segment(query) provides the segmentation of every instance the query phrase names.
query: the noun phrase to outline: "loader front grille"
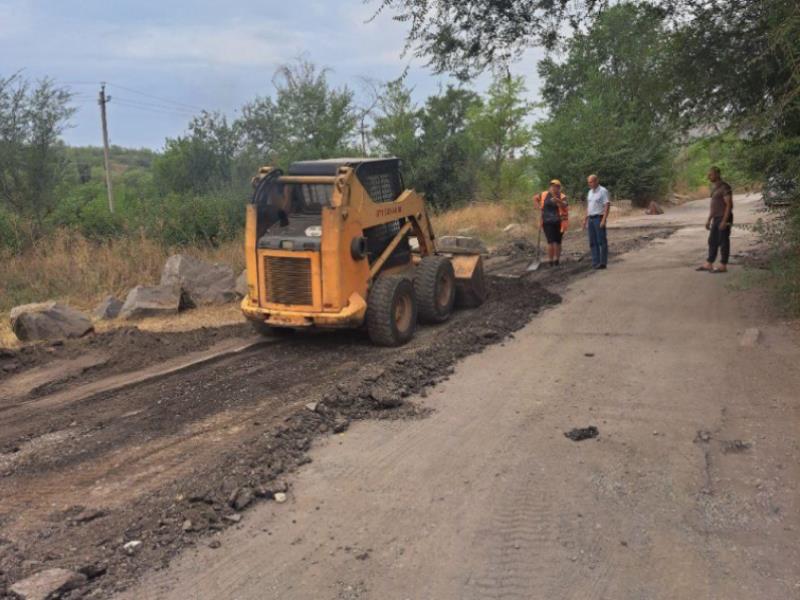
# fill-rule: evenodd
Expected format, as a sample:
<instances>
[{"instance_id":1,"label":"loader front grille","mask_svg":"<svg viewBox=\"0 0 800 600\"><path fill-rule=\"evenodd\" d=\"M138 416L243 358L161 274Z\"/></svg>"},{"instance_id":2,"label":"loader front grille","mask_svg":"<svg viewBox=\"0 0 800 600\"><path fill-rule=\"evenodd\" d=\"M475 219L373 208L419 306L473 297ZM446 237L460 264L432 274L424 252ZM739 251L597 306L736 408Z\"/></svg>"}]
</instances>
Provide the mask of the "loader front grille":
<instances>
[{"instance_id":1,"label":"loader front grille","mask_svg":"<svg viewBox=\"0 0 800 600\"><path fill-rule=\"evenodd\" d=\"M268 303L291 305L311 306L313 302L311 267L310 258L270 256L264 256L264 273L266 288L266 299Z\"/></svg>"}]
</instances>

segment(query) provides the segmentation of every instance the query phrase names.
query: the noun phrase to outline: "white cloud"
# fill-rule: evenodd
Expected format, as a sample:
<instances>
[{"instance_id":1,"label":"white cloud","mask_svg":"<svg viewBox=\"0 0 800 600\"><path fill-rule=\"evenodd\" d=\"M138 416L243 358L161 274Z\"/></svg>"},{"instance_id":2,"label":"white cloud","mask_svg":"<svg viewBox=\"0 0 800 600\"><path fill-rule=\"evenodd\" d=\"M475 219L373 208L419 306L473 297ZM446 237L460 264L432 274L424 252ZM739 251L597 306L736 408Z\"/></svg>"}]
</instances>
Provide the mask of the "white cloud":
<instances>
[{"instance_id":1,"label":"white cloud","mask_svg":"<svg viewBox=\"0 0 800 600\"><path fill-rule=\"evenodd\" d=\"M97 81L109 80L115 100L153 101L118 87L123 86L160 97L234 114L235 109L255 96L273 93L272 78L276 67L303 55L321 66L331 68L330 80L333 85L348 85L360 94L360 75L383 81L396 78L409 66L409 84L416 88L415 97L420 103L450 78L433 75L424 65L426 60L402 54L408 25L394 20L389 10L370 20L380 2L359 0L225 0L224 12L212 0L81 0L77 3L52 0L0 0L0 76L21 69L31 78L51 76L81 92L84 109L74 120L77 127L67 133L71 143L96 143L98 125L94 98ZM175 135L185 128L186 118L181 114L171 114L112 103L113 135L117 143L160 147L165 136ZM531 97L535 97L537 85L535 66L538 51L531 51L511 71L527 75ZM490 79L487 74L473 84L479 90L485 89Z\"/></svg>"},{"instance_id":2,"label":"white cloud","mask_svg":"<svg viewBox=\"0 0 800 600\"><path fill-rule=\"evenodd\" d=\"M209 65L220 65L250 67L273 67L298 55L306 49L308 37L301 32L293 32L277 29L274 23L234 23L214 25L166 26L152 26L133 30L122 36L123 42L113 47L112 51L116 58L164 63L197 63Z\"/></svg>"}]
</instances>

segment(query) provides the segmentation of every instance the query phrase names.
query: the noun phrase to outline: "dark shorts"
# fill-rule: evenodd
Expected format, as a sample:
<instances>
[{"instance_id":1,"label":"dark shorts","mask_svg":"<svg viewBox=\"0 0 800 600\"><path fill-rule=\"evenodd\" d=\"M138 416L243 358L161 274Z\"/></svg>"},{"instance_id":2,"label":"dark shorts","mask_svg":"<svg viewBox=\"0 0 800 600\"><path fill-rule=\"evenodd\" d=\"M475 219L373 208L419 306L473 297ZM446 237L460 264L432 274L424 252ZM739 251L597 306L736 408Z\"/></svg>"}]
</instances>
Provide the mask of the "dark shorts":
<instances>
[{"instance_id":1,"label":"dark shorts","mask_svg":"<svg viewBox=\"0 0 800 600\"><path fill-rule=\"evenodd\" d=\"M547 242L548 244L556 243L561 244L562 240L561 223L559 222L545 222L543 224L543 228Z\"/></svg>"}]
</instances>

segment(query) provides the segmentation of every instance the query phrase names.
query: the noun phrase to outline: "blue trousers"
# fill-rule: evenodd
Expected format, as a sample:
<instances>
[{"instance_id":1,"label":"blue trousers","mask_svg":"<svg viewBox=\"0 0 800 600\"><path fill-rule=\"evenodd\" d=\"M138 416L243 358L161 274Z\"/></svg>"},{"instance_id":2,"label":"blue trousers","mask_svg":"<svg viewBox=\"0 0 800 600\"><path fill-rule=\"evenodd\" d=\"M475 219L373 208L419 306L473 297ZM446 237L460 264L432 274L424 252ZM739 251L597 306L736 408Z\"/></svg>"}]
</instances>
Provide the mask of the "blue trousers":
<instances>
[{"instance_id":1,"label":"blue trousers","mask_svg":"<svg viewBox=\"0 0 800 600\"><path fill-rule=\"evenodd\" d=\"M607 265L608 257L608 249L606 228L600 226L601 220L601 216L589 216L587 227L592 257L592 266L595 267L602 265Z\"/></svg>"}]
</instances>

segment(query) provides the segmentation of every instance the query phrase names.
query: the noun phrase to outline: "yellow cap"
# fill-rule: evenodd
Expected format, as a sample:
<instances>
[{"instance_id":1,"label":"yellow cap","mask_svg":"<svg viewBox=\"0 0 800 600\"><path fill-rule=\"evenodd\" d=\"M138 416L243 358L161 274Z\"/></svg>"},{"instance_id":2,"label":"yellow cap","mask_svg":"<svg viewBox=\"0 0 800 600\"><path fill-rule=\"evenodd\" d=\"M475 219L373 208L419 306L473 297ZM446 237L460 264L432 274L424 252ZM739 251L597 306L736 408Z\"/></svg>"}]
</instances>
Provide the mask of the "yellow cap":
<instances>
[{"instance_id":1,"label":"yellow cap","mask_svg":"<svg viewBox=\"0 0 800 600\"><path fill-rule=\"evenodd\" d=\"M554 179L550 181L550 185L554 185L561 186L561 182L558 179Z\"/></svg>"}]
</instances>

